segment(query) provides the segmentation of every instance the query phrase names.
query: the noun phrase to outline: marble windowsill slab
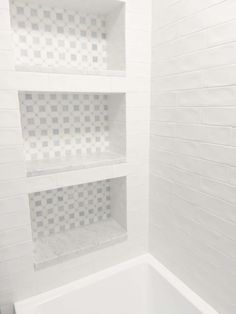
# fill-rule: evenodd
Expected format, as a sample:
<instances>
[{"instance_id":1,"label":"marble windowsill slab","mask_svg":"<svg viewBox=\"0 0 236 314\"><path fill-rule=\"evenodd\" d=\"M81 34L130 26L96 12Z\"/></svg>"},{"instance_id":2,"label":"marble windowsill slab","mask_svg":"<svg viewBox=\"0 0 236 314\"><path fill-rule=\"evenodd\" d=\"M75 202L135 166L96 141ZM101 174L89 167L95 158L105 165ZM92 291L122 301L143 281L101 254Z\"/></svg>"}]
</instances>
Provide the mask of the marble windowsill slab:
<instances>
[{"instance_id":1,"label":"marble windowsill slab","mask_svg":"<svg viewBox=\"0 0 236 314\"><path fill-rule=\"evenodd\" d=\"M60 171L70 171L89 168L102 166L122 163L126 162L126 158L122 155L111 152L105 152L98 154L93 154L89 156L77 156L58 159L51 159L45 160L31 161L27 162L27 175L30 177L39 175L43 175L56 173Z\"/></svg>"},{"instance_id":2,"label":"marble windowsill slab","mask_svg":"<svg viewBox=\"0 0 236 314\"><path fill-rule=\"evenodd\" d=\"M37 66L28 66L24 65L20 66L19 65L15 67L17 71L32 72L46 73L69 74L85 75L98 76L108 76L125 77L126 74L125 71L117 70L105 70L107 69L101 70L83 70L67 67L61 67L53 68Z\"/></svg>"},{"instance_id":3,"label":"marble windowsill slab","mask_svg":"<svg viewBox=\"0 0 236 314\"><path fill-rule=\"evenodd\" d=\"M85 226L62 233L52 235L47 237L43 237L34 243L35 269L38 270L58 263L94 251L125 240L127 237L127 231L122 227L112 218L110 219Z\"/></svg>"}]
</instances>

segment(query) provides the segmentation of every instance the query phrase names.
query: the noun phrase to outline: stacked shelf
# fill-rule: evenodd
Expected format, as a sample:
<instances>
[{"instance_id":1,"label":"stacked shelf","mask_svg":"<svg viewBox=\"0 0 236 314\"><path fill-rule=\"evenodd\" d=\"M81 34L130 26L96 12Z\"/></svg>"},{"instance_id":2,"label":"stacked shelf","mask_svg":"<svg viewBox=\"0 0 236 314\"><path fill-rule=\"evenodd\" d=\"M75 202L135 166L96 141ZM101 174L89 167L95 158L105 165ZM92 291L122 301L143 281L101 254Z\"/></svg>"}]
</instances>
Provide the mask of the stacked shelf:
<instances>
[{"instance_id":1,"label":"stacked shelf","mask_svg":"<svg viewBox=\"0 0 236 314\"><path fill-rule=\"evenodd\" d=\"M73 171L73 170L89 168L113 164L125 163L125 157L121 155L111 152L106 152L85 156L79 156L59 158L45 160L29 161L27 164L27 172L28 176L43 175L43 174L56 173L60 170L61 172L68 171Z\"/></svg>"},{"instance_id":2,"label":"stacked shelf","mask_svg":"<svg viewBox=\"0 0 236 314\"><path fill-rule=\"evenodd\" d=\"M101 249L125 240L127 236L126 234L126 230L122 227L113 219L109 218L107 220L91 224L82 228L72 229L66 232L54 234L40 239L34 242L35 268L38 270L72 258L87 254L97 249Z\"/></svg>"},{"instance_id":3,"label":"stacked shelf","mask_svg":"<svg viewBox=\"0 0 236 314\"><path fill-rule=\"evenodd\" d=\"M52 73L71 73L85 75L125 76L125 15L124 4L119 1L98 0L92 1L59 1L32 0L28 1L24 0L11 0L11 17L13 33L14 37L16 61L16 70L23 71L45 72Z\"/></svg>"},{"instance_id":4,"label":"stacked shelf","mask_svg":"<svg viewBox=\"0 0 236 314\"><path fill-rule=\"evenodd\" d=\"M55 173L59 171L70 171L74 170L120 163L125 162L125 99L124 95L118 94L109 95L105 94L57 93L33 92L19 92L21 119L28 176L32 176L46 174Z\"/></svg>"},{"instance_id":5,"label":"stacked shelf","mask_svg":"<svg viewBox=\"0 0 236 314\"><path fill-rule=\"evenodd\" d=\"M126 238L126 217L125 213L126 203L126 185L125 178L116 178L118 179L107 180L72 186L39 192L33 193L29 195L34 245L35 267L39 269L67 259L93 251L121 241Z\"/></svg>"},{"instance_id":6,"label":"stacked shelf","mask_svg":"<svg viewBox=\"0 0 236 314\"><path fill-rule=\"evenodd\" d=\"M35 269L40 269L54 264L124 240L127 234L126 221L126 177L129 171L126 161L126 114L125 47L125 1L117 0L63 0L59 2L55 0L11 0L11 20L15 50L15 75L19 96L22 132L27 172L27 186L31 215L31 222L34 247Z\"/></svg>"}]
</instances>

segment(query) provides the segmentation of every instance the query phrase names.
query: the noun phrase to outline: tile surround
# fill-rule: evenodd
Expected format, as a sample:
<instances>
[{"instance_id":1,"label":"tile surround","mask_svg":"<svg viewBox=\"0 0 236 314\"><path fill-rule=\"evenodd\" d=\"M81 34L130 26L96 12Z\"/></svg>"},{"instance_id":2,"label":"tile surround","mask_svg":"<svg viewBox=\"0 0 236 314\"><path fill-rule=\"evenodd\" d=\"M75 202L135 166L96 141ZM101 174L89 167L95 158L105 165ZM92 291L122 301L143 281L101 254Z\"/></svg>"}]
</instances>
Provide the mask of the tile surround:
<instances>
[{"instance_id":1,"label":"tile surround","mask_svg":"<svg viewBox=\"0 0 236 314\"><path fill-rule=\"evenodd\" d=\"M120 96L109 96L105 94L86 94L55 92L26 92L20 91L19 96L22 132L28 176L50 174L62 171L71 171L92 166L100 166L106 164L124 162L125 142L125 110L120 105ZM107 34L111 18L101 14L94 15L80 12L66 8L45 6L39 3L12 0L10 5L15 53L16 70L91 74L98 73L105 76L108 65L108 53L112 50L110 45L107 41ZM55 239L59 233L63 238L77 228L110 219L113 211L110 202L110 180L43 191L29 194L29 202L31 214L31 223L34 243L42 243L42 239L47 239L48 246L52 241L56 247ZM113 74L122 75L116 71L110 71L109 75ZM93 232L89 237L95 238ZM44 255L42 248L39 254ZM87 238L88 242L94 240Z\"/></svg>"},{"instance_id":2,"label":"tile surround","mask_svg":"<svg viewBox=\"0 0 236 314\"><path fill-rule=\"evenodd\" d=\"M0 280L3 284L0 289L1 298L0 309L3 314L13 314L13 303L16 299L21 299L61 285L70 281L90 273L91 269L99 270L143 253L147 250L146 225L146 219L140 219L140 212L148 206L140 190L144 191L148 185L147 170L147 163L142 156L147 153L147 147L143 143L143 136L146 135L146 143L148 138L148 121L139 120L138 122L127 122L128 134L137 134L140 143L133 148L133 140L127 137L127 149L129 162L133 164L124 171L122 165L114 168L109 167L111 176L103 175L103 167L82 171L82 179L77 175L70 179L70 173L64 173L57 177L55 183L51 184L48 176L29 178L24 177L18 181L6 178L2 181L1 198L8 203L14 197L22 193L19 197L28 197L25 193L26 185L30 186L33 178L34 183L30 191L34 192L40 190L45 184L50 189L56 188L62 179L71 185L77 184L76 179L84 183L86 175L92 180L91 174L95 172L97 180L113 177L121 174L127 176L127 195L138 195L135 204L129 199L127 203L127 210L133 215L128 215L128 240L118 245L110 245L106 249L76 258L72 258L65 263L61 263L53 267L42 269L39 273L33 270L33 260L30 253L26 255L22 249L31 241L31 229L27 221L22 221L17 229L10 229L3 234L1 233L0 249L4 249L6 261L0 259L2 267L0 271ZM142 55L136 41L147 43L150 52L148 41L150 33L148 29L147 19L150 14L150 0L138 1L127 0L122 2L125 20L125 24L115 25L122 36L126 36L126 43L135 41L135 45L127 47L129 55L127 59L128 75L126 79L117 77L119 69L123 67L124 58L122 57L122 67L117 66L108 70L81 70L69 68L58 69L50 68L45 69L33 67L33 72L12 71L13 77L7 71L2 71L0 62L1 79L0 86L0 100L5 91L11 96L14 109L19 113L17 97L14 97L18 90L45 91L59 91L99 93L121 93L128 92L127 98L128 105L142 107L145 115L148 111L150 98L149 90L149 82L150 78L147 74L150 66L150 60ZM14 162L22 161L21 138L21 131L18 132L3 128L0 120L0 138L4 139L1 149L1 162L8 167L14 166ZM4 34L11 45L0 47L0 51L9 49L9 54L13 55L12 33L10 29L10 16L8 0L4 0L0 5L0 28L1 32L0 37ZM116 52L125 45L119 43L115 33L113 41ZM4 99L1 103L1 107L8 108L11 104ZM69 73L93 74L93 76L75 75L69 75ZM11 207L11 211L18 211L19 203ZM114 14L110 19L110 23L114 26L115 19ZM52 73L34 73L43 70ZM14 251L14 259L10 253L10 248ZM24 210L28 211L28 206L24 204ZM7 159L9 163L6 165L3 159ZM0 218L4 220L4 216L0 212ZM139 136L143 129L141 142ZM54 74L58 71L62 71L62 74ZM17 136L17 140L12 140L13 136ZM123 30L119 25L125 25ZM103 74L107 77L96 76ZM39 178L40 184L36 183ZM123 49L122 54L126 55ZM16 82L12 79L16 78Z\"/></svg>"},{"instance_id":3,"label":"tile surround","mask_svg":"<svg viewBox=\"0 0 236 314\"><path fill-rule=\"evenodd\" d=\"M236 313L235 293L236 289L235 270L236 210L236 184L235 177L236 169L235 154L236 150L235 133L236 66L235 38L236 1L192 1L153 1L153 24L152 71L151 137L150 164L151 183L150 188L150 249L152 253L187 283L189 287L214 306L218 313L231 314Z\"/></svg>"}]
</instances>

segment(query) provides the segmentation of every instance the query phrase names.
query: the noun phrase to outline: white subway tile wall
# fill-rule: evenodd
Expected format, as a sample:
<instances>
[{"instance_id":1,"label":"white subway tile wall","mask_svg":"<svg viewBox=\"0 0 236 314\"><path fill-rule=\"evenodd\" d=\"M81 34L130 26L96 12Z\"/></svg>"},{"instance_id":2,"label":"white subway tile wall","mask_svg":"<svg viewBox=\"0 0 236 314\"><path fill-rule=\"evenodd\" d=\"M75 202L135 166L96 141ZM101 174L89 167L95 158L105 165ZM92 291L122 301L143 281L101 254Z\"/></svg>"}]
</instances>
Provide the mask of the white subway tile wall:
<instances>
[{"instance_id":1,"label":"white subway tile wall","mask_svg":"<svg viewBox=\"0 0 236 314\"><path fill-rule=\"evenodd\" d=\"M1 223L0 238L0 306L1 314L12 314L14 301L57 287L81 277L136 256L147 251L148 215L148 154L149 132L150 84L151 39L150 27L151 25L151 0L126 0L126 22L126 48L128 55L126 59L127 71L127 79L110 77L91 77L67 75L45 74L29 72L25 73L16 72L10 59L14 53L14 43L10 23L9 0L1 0L0 5L0 53L0 57L8 62L7 70L5 61L0 61L0 108L7 119L0 119L0 165L4 171L0 171L0 219ZM59 92L63 91L72 92L106 93L113 92L123 93L127 91L126 107L128 114L126 123L127 131L127 159L130 165L127 181L127 216L128 240L117 245L76 258L35 272L33 266L34 262L30 214L27 191L27 181L24 160L23 139L20 124L20 108L17 95L18 91L50 91ZM141 42L146 45L146 53L141 47ZM62 177L60 176L57 182L59 186ZM10 54L6 57L6 51ZM45 185L49 182L45 179ZM92 54L88 53L90 59ZM68 63L70 58L68 53ZM137 116L136 111L140 112Z\"/></svg>"},{"instance_id":2,"label":"white subway tile wall","mask_svg":"<svg viewBox=\"0 0 236 314\"><path fill-rule=\"evenodd\" d=\"M195 291L216 308L221 314L232 314L236 312L235 298L236 282L235 272L236 258L236 184L235 177L236 157L235 134L236 117L235 113L236 95L235 85L236 81L236 55L235 34L236 2L231 0L202 0L162 1L153 1L152 83L150 174L151 175L150 216L150 251L189 285Z\"/></svg>"},{"instance_id":3,"label":"white subway tile wall","mask_svg":"<svg viewBox=\"0 0 236 314\"><path fill-rule=\"evenodd\" d=\"M12 83L12 78L14 67L12 36L10 26L9 3L5 0L0 3L0 81L0 165L0 256L0 312L4 314L13 313L13 307L11 299L13 298L14 280L20 272L24 272L28 268L29 273L33 271L32 262L33 264L32 245L32 239L28 201L25 191L25 181L26 171L24 163L23 143L21 133L18 98Z\"/></svg>"}]
</instances>

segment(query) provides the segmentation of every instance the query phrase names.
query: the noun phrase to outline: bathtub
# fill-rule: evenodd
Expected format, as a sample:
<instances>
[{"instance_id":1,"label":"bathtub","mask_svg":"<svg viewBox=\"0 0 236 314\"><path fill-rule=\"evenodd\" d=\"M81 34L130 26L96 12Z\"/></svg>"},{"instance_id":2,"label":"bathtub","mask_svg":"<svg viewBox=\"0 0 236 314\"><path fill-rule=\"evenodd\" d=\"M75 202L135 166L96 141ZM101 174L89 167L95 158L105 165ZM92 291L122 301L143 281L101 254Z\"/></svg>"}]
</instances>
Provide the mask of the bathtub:
<instances>
[{"instance_id":1,"label":"bathtub","mask_svg":"<svg viewBox=\"0 0 236 314\"><path fill-rule=\"evenodd\" d=\"M205 302L185 285L153 257L147 254L107 269L103 271L39 295L15 303L16 314L197 314L201 313L212 314L218 314L215 310Z\"/></svg>"}]
</instances>

